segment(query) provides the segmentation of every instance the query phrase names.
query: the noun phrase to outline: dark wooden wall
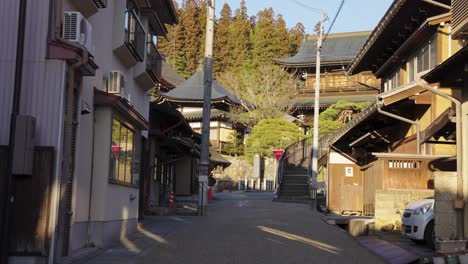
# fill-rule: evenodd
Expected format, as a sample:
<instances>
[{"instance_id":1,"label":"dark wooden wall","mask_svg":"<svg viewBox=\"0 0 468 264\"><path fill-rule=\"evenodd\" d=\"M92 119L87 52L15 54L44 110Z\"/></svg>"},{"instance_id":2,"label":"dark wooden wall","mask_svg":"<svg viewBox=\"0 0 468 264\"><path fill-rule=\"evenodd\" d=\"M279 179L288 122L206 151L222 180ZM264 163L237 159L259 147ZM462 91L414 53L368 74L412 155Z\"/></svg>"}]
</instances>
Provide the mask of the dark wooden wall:
<instances>
[{"instance_id":1,"label":"dark wooden wall","mask_svg":"<svg viewBox=\"0 0 468 264\"><path fill-rule=\"evenodd\" d=\"M10 231L10 245L9 250L11 255L31 255L46 256L48 252L51 232L49 228L51 194L51 190L53 185L54 159L55 152L53 147L36 147L34 155L33 176L15 176L16 183L15 186L15 200Z\"/></svg>"}]
</instances>

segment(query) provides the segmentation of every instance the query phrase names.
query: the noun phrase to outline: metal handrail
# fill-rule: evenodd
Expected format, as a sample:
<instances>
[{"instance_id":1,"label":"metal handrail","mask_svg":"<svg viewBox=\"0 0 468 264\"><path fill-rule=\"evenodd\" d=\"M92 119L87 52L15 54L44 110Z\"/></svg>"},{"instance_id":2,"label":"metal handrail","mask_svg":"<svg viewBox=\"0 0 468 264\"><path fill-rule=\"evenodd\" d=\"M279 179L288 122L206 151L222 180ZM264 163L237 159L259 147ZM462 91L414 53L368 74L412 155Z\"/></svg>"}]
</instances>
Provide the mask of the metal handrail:
<instances>
[{"instance_id":1,"label":"metal handrail","mask_svg":"<svg viewBox=\"0 0 468 264\"><path fill-rule=\"evenodd\" d=\"M277 189L282 182L284 169L291 164L298 161L308 158L309 148L311 149L312 138L309 137L304 139L297 142L291 144L286 147L283 155L278 162L277 173Z\"/></svg>"}]
</instances>

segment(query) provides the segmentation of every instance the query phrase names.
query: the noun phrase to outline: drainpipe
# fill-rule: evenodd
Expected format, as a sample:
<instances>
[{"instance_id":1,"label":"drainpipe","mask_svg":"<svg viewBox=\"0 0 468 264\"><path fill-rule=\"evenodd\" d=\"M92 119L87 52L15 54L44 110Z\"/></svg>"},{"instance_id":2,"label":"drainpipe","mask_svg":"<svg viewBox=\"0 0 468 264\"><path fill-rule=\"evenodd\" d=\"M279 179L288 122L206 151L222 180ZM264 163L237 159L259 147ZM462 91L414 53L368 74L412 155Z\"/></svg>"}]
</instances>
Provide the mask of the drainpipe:
<instances>
[{"instance_id":1,"label":"drainpipe","mask_svg":"<svg viewBox=\"0 0 468 264\"><path fill-rule=\"evenodd\" d=\"M420 137L420 127L419 122L408 119L391 113L385 111L381 109L382 105L379 105L379 107L377 109L378 112L382 114L401 121L408 123L412 125L416 126L417 133L416 134L417 148L416 152L418 153L416 154L421 154L421 149L420 144L421 146Z\"/></svg>"},{"instance_id":2,"label":"drainpipe","mask_svg":"<svg viewBox=\"0 0 468 264\"><path fill-rule=\"evenodd\" d=\"M93 184L94 178L94 157L95 131L94 127L95 121L95 109L93 109L92 118L93 118L92 122L93 122L92 143L91 163L89 191L88 210L88 221L86 231L86 246L91 247L91 229L90 227L92 219L91 215L92 213Z\"/></svg>"},{"instance_id":3,"label":"drainpipe","mask_svg":"<svg viewBox=\"0 0 468 264\"><path fill-rule=\"evenodd\" d=\"M462 129L461 125L462 121L462 105L460 101L453 97L439 90L428 85L425 81L419 79L415 82L421 87L428 91L440 96L450 101L455 104L456 108L456 155L457 177L457 189L456 198L454 201L453 205L456 210L457 214L457 236L460 240L464 238L464 216L463 211L465 204L463 193L462 161Z\"/></svg>"}]
</instances>

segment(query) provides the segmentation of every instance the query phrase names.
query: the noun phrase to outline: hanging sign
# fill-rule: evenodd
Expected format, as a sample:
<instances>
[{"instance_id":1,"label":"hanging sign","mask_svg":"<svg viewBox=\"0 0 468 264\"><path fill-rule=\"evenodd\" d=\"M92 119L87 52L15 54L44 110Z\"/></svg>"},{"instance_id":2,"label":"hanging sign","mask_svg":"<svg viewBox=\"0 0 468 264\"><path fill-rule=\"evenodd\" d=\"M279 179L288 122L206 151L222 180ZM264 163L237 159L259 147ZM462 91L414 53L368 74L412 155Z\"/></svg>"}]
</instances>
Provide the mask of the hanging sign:
<instances>
[{"instance_id":1,"label":"hanging sign","mask_svg":"<svg viewBox=\"0 0 468 264\"><path fill-rule=\"evenodd\" d=\"M117 145L112 145L112 151L114 155L115 158L118 159L120 151L122 148L121 146Z\"/></svg>"},{"instance_id":2,"label":"hanging sign","mask_svg":"<svg viewBox=\"0 0 468 264\"><path fill-rule=\"evenodd\" d=\"M284 150L282 149L277 149L272 151L274 156L275 156L276 160L279 160L282 156L284 154Z\"/></svg>"}]
</instances>

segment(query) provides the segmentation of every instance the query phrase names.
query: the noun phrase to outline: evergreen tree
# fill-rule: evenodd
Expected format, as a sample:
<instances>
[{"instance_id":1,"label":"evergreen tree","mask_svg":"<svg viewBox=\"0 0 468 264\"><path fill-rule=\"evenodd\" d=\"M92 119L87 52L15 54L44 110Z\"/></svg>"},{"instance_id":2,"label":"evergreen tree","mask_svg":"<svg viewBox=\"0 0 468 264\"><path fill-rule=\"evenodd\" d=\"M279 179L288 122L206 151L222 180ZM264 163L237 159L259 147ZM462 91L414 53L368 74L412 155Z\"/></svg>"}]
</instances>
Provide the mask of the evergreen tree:
<instances>
[{"instance_id":1,"label":"evergreen tree","mask_svg":"<svg viewBox=\"0 0 468 264\"><path fill-rule=\"evenodd\" d=\"M276 16L272 8L268 8L258 12L256 22L253 33L252 40L253 47L252 50L252 65L255 69L261 63L273 63L272 58L287 57L287 53L289 50L289 36L287 31L285 22L281 15Z\"/></svg>"},{"instance_id":2,"label":"evergreen tree","mask_svg":"<svg viewBox=\"0 0 468 264\"><path fill-rule=\"evenodd\" d=\"M244 0L242 0L239 8L235 12L235 16L229 28L230 37L230 48L232 52L232 64L235 72L239 72L239 71L248 61L251 57L251 41L250 41L252 30L251 24L249 18L247 14L247 10L246 5Z\"/></svg>"},{"instance_id":3,"label":"evergreen tree","mask_svg":"<svg viewBox=\"0 0 468 264\"><path fill-rule=\"evenodd\" d=\"M304 136L297 125L279 117L278 119L265 119L261 121L254 127L252 132L246 141L245 154L251 161L254 154L262 154L265 156L272 157L272 149L283 148L304 138Z\"/></svg>"},{"instance_id":4,"label":"evergreen tree","mask_svg":"<svg viewBox=\"0 0 468 264\"><path fill-rule=\"evenodd\" d=\"M199 52L197 63L197 64L204 59L205 53L205 46L206 36L205 31L206 33L207 13L207 5L206 0L197 0L198 10L197 21L199 25L200 30L201 30L198 36L196 36L200 39Z\"/></svg>"},{"instance_id":5,"label":"evergreen tree","mask_svg":"<svg viewBox=\"0 0 468 264\"><path fill-rule=\"evenodd\" d=\"M274 42L278 43L278 46L276 50L277 54L276 53L276 58L281 58L288 57L290 56L289 51L290 49L288 45L289 45L289 41L290 37L288 30L286 26L286 23L281 14L276 15L276 20L274 24L275 26L275 35L276 41Z\"/></svg>"},{"instance_id":6,"label":"evergreen tree","mask_svg":"<svg viewBox=\"0 0 468 264\"><path fill-rule=\"evenodd\" d=\"M296 54L305 35L305 28L303 24L299 22L293 28L289 30L289 39L290 47L289 52L292 57L295 53Z\"/></svg>"},{"instance_id":7,"label":"evergreen tree","mask_svg":"<svg viewBox=\"0 0 468 264\"><path fill-rule=\"evenodd\" d=\"M232 64L232 47L231 47L233 40L230 35L229 28L232 21L232 12L230 7L226 2L222 8L220 18L217 22L215 30L214 41L214 69L213 69L215 76L218 76L220 72L228 71Z\"/></svg>"},{"instance_id":8,"label":"evergreen tree","mask_svg":"<svg viewBox=\"0 0 468 264\"><path fill-rule=\"evenodd\" d=\"M202 36L202 29L199 22L200 9L197 0L187 0L183 2L179 26L180 29L177 35L178 37L176 41L180 39L180 48L177 57L185 61L181 61L179 66L177 62L175 68L183 77L188 77L194 73L199 63L199 61L202 56L200 53L200 47L204 39Z\"/></svg>"}]
</instances>

